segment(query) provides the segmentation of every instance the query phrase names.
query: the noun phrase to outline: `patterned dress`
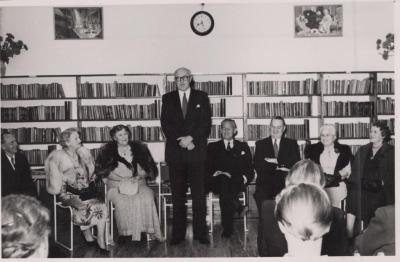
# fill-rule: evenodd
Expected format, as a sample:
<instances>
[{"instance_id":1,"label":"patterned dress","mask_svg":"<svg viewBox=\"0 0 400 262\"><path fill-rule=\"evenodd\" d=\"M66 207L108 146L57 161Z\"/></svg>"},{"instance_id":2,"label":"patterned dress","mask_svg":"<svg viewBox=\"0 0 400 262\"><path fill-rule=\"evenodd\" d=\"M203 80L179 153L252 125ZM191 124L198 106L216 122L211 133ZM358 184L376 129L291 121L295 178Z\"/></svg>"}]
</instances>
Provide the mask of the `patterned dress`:
<instances>
[{"instance_id":1,"label":"patterned dress","mask_svg":"<svg viewBox=\"0 0 400 262\"><path fill-rule=\"evenodd\" d=\"M72 206L73 208L73 224L81 226L81 230L85 230L95 225L106 222L107 208L104 202L97 199L89 199L84 201L80 199L80 196L67 191L67 185L77 190L81 190L88 187L90 182L89 173L82 159L79 155L78 159L74 159L67 154L64 150L60 150L65 156L63 159L63 164L71 167L62 172L63 178L63 182L59 199L63 205ZM50 172L55 171L50 169ZM66 163L68 160L70 164Z\"/></svg>"}]
</instances>

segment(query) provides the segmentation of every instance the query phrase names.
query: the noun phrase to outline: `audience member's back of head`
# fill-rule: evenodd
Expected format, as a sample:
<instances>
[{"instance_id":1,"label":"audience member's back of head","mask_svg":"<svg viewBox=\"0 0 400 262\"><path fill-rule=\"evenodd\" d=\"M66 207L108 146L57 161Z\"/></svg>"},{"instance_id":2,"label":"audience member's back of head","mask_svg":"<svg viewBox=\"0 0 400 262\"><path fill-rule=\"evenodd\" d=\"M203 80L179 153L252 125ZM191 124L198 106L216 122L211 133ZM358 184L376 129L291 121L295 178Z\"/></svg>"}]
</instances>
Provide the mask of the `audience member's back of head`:
<instances>
[{"instance_id":1,"label":"audience member's back of head","mask_svg":"<svg viewBox=\"0 0 400 262\"><path fill-rule=\"evenodd\" d=\"M296 250L312 252L310 248L314 248L315 244L311 243L321 239L316 251L319 255L321 251L322 236L329 231L332 219L332 208L327 193L318 185L307 183L301 183L296 185L291 185L282 190L280 194L276 198L276 202L275 215L282 233L283 232L288 243L288 250L291 254L291 247L296 246ZM296 252L292 251L292 255Z\"/></svg>"},{"instance_id":2,"label":"audience member's back of head","mask_svg":"<svg viewBox=\"0 0 400 262\"><path fill-rule=\"evenodd\" d=\"M286 178L285 182L286 186L291 185L295 185L301 183L310 183L314 184L319 185L324 188L325 184L325 177L323 173L322 167L311 160L305 159L306 160L301 160L294 164L290 170Z\"/></svg>"},{"instance_id":3,"label":"audience member's back of head","mask_svg":"<svg viewBox=\"0 0 400 262\"><path fill-rule=\"evenodd\" d=\"M7 258L48 257L48 236L50 232L49 221L50 219L49 212L46 208L42 206L38 200L30 196L24 195L16 195L15 194L2 197L1 219L2 227L2 257Z\"/></svg>"}]
</instances>

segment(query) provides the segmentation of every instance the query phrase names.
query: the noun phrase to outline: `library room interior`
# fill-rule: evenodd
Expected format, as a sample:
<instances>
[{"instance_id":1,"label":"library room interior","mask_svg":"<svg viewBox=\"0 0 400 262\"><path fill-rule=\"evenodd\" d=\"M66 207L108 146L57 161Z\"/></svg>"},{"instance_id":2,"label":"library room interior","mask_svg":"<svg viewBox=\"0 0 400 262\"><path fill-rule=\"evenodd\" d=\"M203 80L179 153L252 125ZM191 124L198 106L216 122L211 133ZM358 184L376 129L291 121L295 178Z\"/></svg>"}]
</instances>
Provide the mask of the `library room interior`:
<instances>
[{"instance_id":1,"label":"library room interior","mask_svg":"<svg viewBox=\"0 0 400 262\"><path fill-rule=\"evenodd\" d=\"M396 249L395 204L395 132L395 58L394 40L399 1L271 1L173 1L159 0L149 1L14 1L0 1L1 118L1 190L2 258L89 258L256 257L395 256L400 250Z\"/></svg>"}]
</instances>

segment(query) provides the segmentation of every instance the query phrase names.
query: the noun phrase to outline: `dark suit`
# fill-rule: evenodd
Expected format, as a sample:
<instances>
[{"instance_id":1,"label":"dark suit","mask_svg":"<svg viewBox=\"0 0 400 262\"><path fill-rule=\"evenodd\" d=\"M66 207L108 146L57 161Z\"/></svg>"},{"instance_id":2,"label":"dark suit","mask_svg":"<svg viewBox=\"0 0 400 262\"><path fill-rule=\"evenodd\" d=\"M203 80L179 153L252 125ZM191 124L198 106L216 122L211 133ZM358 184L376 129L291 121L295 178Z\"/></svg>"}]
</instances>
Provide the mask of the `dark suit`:
<instances>
[{"instance_id":1,"label":"dark suit","mask_svg":"<svg viewBox=\"0 0 400 262\"><path fill-rule=\"evenodd\" d=\"M15 155L15 171L5 153L3 149L1 151L2 158L1 163L1 180L2 196L13 194L24 194L33 196L37 197L36 188L32 179L31 174L30 166L26 158L22 152L18 151Z\"/></svg>"},{"instance_id":2,"label":"dark suit","mask_svg":"<svg viewBox=\"0 0 400 262\"><path fill-rule=\"evenodd\" d=\"M209 134L211 125L211 113L208 95L204 92L192 89L190 94L185 119L183 115L178 91L173 91L162 96L161 126L166 138L165 158L169 167L171 182L173 209L173 238L180 240L185 239L186 227L186 211L185 200L188 181L191 189L193 204L193 234L194 238L201 238L206 237L207 231L205 218L206 214L205 189L205 165L207 146L207 138ZM192 151L180 147L177 138L188 135L192 136L195 147Z\"/></svg>"},{"instance_id":3,"label":"dark suit","mask_svg":"<svg viewBox=\"0 0 400 262\"><path fill-rule=\"evenodd\" d=\"M393 204L395 200L394 153L394 147L385 142L375 155L374 159L377 159L378 165L377 175L379 176L382 189L377 192L371 192L362 186L364 176L369 172L364 169L368 157L372 155L372 142L361 147L356 153L351 167L352 171L348 181L347 212L356 216L358 223L361 219L367 226L369 221L373 216L376 209L382 206Z\"/></svg>"},{"instance_id":4,"label":"dark suit","mask_svg":"<svg viewBox=\"0 0 400 262\"><path fill-rule=\"evenodd\" d=\"M250 183L254 177L254 171L252 163L252 157L249 146L245 142L241 142L237 140L233 140L233 148L228 152L225 146L224 140L219 140L221 141L210 143L208 146L207 164L208 170L208 177L211 184L211 189L214 193L219 194L221 213L222 227L228 232L232 232L233 228L233 217L237 204L238 194L246 189L243 176L245 176L247 180L246 184ZM231 179L222 174L213 178L213 174L217 171L227 172L231 175Z\"/></svg>"},{"instance_id":5,"label":"dark suit","mask_svg":"<svg viewBox=\"0 0 400 262\"><path fill-rule=\"evenodd\" d=\"M256 188L254 195L259 212L263 200L268 199L272 200L285 186L285 180L287 172L276 170L277 166L276 164L265 161L265 158L275 158L272 139L271 137L267 137L267 138L257 141L255 150L254 163L255 169L257 173ZM296 140L282 137L280 141L277 160L280 167L283 166L289 169L298 161L300 160L299 148Z\"/></svg>"},{"instance_id":6,"label":"dark suit","mask_svg":"<svg viewBox=\"0 0 400 262\"><path fill-rule=\"evenodd\" d=\"M356 249L360 252L361 255L365 255L370 256L375 255L379 252L383 252L386 256L389 255L395 255L395 209L394 205L390 205L378 208L375 212L375 216L371 220L367 228L363 233L356 237L355 244Z\"/></svg>"},{"instance_id":7,"label":"dark suit","mask_svg":"<svg viewBox=\"0 0 400 262\"><path fill-rule=\"evenodd\" d=\"M280 257L287 253L288 249L286 240L284 235L280 230L274 214L276 203L274 200L267 200L262 203L262 208L258 232L257 242L259 255L265 257ZM348 250L347 246L346 225L343 211L334 207L332 209L332 223L329 232L323 236L321 251L321 255L336 256L343 256L348 255L347 250Z\"/></svg>"}]
</instances>

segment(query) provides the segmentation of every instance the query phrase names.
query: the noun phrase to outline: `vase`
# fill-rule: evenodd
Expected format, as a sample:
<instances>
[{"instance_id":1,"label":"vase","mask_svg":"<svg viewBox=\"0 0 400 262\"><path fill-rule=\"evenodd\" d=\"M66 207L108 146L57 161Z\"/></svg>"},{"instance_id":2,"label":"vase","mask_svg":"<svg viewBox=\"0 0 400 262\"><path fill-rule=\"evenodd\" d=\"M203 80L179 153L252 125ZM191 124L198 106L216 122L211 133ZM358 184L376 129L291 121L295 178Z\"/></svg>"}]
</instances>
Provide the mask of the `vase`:
<instances>
[{"instance_id":1,"label":"vase","mask_svg":"<svg viewBox=\"0 0 400 262\"><path fill-rule=\"evenodd\" d=\"M5 76L6 70L6 66L5 62L1 62L0 65L0 73L1 77Z\"/></svg>"}]
</instances>

